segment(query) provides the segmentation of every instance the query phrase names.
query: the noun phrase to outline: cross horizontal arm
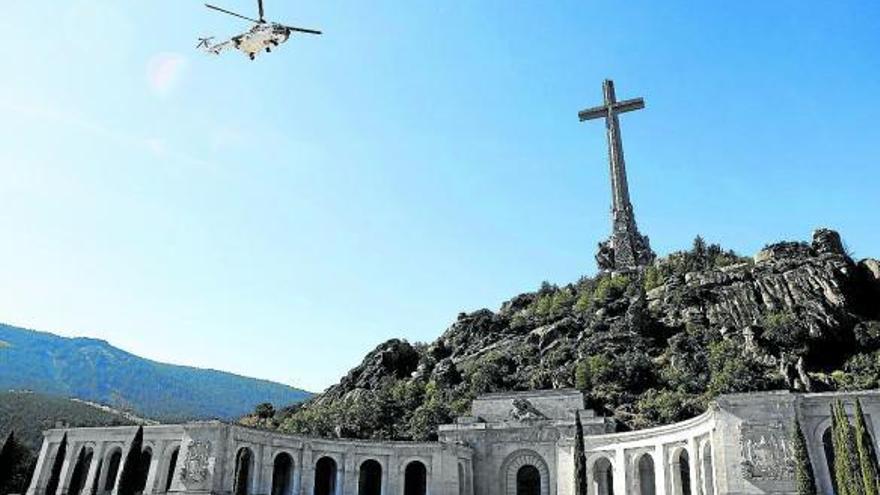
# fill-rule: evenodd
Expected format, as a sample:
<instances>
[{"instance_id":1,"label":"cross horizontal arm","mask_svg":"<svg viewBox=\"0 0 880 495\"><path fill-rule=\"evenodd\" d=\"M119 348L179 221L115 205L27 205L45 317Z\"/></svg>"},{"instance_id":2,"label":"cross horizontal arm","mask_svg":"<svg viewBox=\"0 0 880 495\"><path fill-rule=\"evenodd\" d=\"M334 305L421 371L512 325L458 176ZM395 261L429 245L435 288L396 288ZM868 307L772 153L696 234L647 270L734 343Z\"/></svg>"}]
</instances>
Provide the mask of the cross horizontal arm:
<instances>
[{"instance_id":1,"label":"cross horizontal arm","mask_svg":"<svg viewBox=\"0 0 880 495\"><path fill-rule=\"evenodd\" d=\"M645 105L643 98L636 98L627 100L617 102L612 105L612 109L614 113L622 113L642 109L646 106Z\"/></svg>"},{"instance_id":2,"label":"cross horizontal arm","mask_svg":"<svg viewBox=\"0 0 880 495\"><path fill-rule=\"evenodd\" d=\"M600 118L605 118L608 114L608 106L601 106L583 110L577 113L580 121L583 121Z\"/></svg>"}]
</instances>

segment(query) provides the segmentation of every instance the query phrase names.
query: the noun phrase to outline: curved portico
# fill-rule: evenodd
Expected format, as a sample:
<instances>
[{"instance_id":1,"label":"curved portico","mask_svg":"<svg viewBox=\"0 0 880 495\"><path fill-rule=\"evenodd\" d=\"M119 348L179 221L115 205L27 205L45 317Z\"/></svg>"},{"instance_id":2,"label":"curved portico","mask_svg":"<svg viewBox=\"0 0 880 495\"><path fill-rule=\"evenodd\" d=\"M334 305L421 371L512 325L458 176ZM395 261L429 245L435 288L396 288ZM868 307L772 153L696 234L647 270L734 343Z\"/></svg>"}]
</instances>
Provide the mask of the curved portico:
<instances>
[{"instance_id":1,"label":"curved portico","mask_svg":"<svg viewBox=\"0 0 880 495\"><path fill-rule=\"evenodd\" d=\"M585 465L589 495L720 495L726 493L784 493L792 491L790 429L796 417L802 426L820 493L829 492L831 453L825 446L831 401L842 400L850 417L859 399L876 442L880 435L880 391L856 393L796 394L781 392L721 396L705 414L676 424L630 432L614 433L614 421L583 409L580 393L568 390L490 394L474 400L471 415L459 418L456 424L441 426L438 442L399 442L312 438L210 422L145 427L140 472L144 495L178 494L183 495L493 495L575 495L575 414L580 413L584 433ZM35 474L27 495L116 495L119 479L136 427L58 429L46 431Z\"/></svg>"}]
</instances>

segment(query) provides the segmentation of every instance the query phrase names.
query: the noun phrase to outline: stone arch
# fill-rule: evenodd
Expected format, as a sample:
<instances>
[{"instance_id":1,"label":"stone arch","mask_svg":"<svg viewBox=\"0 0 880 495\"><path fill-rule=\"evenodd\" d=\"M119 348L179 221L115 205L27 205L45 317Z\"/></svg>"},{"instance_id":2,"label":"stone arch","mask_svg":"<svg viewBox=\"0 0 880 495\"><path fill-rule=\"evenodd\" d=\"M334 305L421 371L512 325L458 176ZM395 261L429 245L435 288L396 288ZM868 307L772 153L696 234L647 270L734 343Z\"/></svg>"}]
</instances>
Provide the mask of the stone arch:
<instances>
[{"instance_id":1,"label":"stone arch","mask_svg":"<svg viewBox=\"0 0 880 495\"><path fill-rule=\"evenodd\" d=\"M588 472L590 481L588 490L591 495L614 495L614 465L609 456L601 455L592 459L588 467Z\"/></svg>"},{"instance_id":2,"label":"stone arch","mask_svg":"<svg viewBox=\"0 0 880 495\"><path fill-rule=\"evenodd\" d=\"M670 469L672 490L671 495L693 495L690 474L692 468L690 458L691 456L686 447L681 446L672 450L670 457Z\"/></svg>"},{"instance_id":3,"label":"stone arch","mask_svg":"<svg viewBox=\"0 0 880 495\"><path fill-rule=\"evenodd\" d=\"M336 460L330 456L322 456L315 462L314 495L335 495L337 492L337 481L338 465Z\"/></svg>"},{"instance_id":4,"label":"stone arch","mask_svg":"<svg viewBox=\"0 0 880 495\"><path fill-rule=\"evenodd\" d=\"M711 443L707 438L700 443L700 457L701 491L700 489L702 495L715 495L714 476L714 467L712 447Z\"/></svg>"},{"instance_id":5,"label":"stone arch","mask_svg":"<svg viewBox=\"0 0 880 495\"><path fill-rule=\"evenodd\" d=\"M295 463L292 456L286 452L280 452L275 457L273 462L272 481L272 488L271 495L292 495L294 485L293 480Z\"/></svg>"},{"instance_id":6,"label":"stone arch","mask_svg":"<svg viewBox=\"0 0 880 495\"><path fill-rule=\"evenodd\" d=\"M428 471L426 466L421 460L414 460L407 463L404 469L404 495L426 495L428 483Z\"/></svg>"},{"instance_id":7,"label":"stone arch","mask_svg":"<svg viewBox=\"0 0 880 495\"><path fill-rule=\"evenodd\" d=\"M252 450L248 447L240 447L236 453L232 495L249 495L251 492L255 458Z\"/></svg>"},{"instance_id":8,"label":"stone arch","mask_svg":"<svg viewBox=\"0 0 880 495\"><path fill-rule=\"evenodd\" d=\"M100 485L104 492L110 492L114 489L119 477L122 460L122 448L119 446L115 446L108 451L104 463L106 472L102 474L102 482Z\"/></svg>"},{"instance_id":9,"label":"stone arch","mask_svg":"<svg viewBox=\"0 0 880 495\"><path fill-rule=\"evenodd\" d=\"M381 463L374 459L370 458L363 461L360 465L358 471L358 495L383 495L382 486L383 468Z\"/></svg>"},{"instance_id":10,"label":"stone arch","mask_svg":"<svg viewBox=\"0 0 880 495\"><path fill-rule=\"evenodd\" d=\"M94 450L90 446L86 445L80 449L76 459L72 474L69 483L67 493L70 495L80 495L84 493L86 483L89 471L94 455Z\"/></svg>"},{"instance_id":11,"label":"stone arch","mask_svg":"<svg viewBox=\"0 0 880 495\"><path fill-rule=\"evenodd\" d=\"M523 481L522 476L529 472L529 476L534 476L536 470L538 477L539 495L550 495L550 474L546 463L542 457L536 452L529 450L520 450L509 455L502 465L501 472L501 477L503 485L501 493L505 495L523 495L518 493L518 483ZM521 473L521 470L530 465L535 471L527 469Z\"/></svg>"},{"instance_id":12,"label":"stone arch","mask_svg":"<svg viewBox=\"0 0 880 495\"><path fill-rule=\"evenodd\" d=\"M179 462L180 448L180 444L173 444L166 448L165 455L163 455L164 463L164 469L159 472L164 472L163 487L165 492L170 491L174 478L175 473Z\"/></svg>"},{"instance_id":13,"label":"stone arch","mask_svg":"<svg viewBox=\"0 0 880 495\"><path fill-rule=\"evenodd\" d=\"M656 486L656 467L653 455L647 451L636 456L633 462L632 469L634 484L634 493L637 495L655 495L657 491Z\"/></svg>"}]
</instances>

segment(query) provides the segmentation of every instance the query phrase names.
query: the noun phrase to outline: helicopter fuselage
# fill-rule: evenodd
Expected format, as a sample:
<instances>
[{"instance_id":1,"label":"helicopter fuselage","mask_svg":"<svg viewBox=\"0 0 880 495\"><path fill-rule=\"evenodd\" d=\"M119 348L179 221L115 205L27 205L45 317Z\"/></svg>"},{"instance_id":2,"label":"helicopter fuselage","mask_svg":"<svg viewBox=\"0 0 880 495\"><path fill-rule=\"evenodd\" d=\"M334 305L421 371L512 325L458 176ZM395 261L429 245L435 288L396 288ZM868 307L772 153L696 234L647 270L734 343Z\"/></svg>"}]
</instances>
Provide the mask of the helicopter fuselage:
<instances>
[{"instance_id":1,"label":"helicopter fuselage","mask_svg":"<svg viewBox=\"0 0 880 495\"><path fill-rule=\"evenodd\" d=\"M234 43L236 48L253 58L259 53L265 50L270 49L287 41L290 36L290 30L285 26L275 23L263 23L254 25L248 32L241 35L233 37L231 41Z\"/></svg>"}]
</instances>

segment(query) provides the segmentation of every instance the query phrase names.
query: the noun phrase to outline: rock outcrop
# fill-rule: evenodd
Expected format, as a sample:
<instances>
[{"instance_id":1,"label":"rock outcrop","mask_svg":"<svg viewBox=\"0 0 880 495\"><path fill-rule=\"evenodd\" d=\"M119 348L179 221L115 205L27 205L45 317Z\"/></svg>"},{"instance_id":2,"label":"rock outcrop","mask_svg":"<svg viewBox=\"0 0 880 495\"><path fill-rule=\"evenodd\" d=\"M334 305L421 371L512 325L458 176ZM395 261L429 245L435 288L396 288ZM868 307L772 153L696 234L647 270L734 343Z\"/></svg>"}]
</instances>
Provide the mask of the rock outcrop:
<instances>
[{"instance_id":1,"label":"rock outcrop","mask_svg":"<svg viewBox=\"0 0 880 495\"><path fill-rule=\"evenodd\" d=\"M623 427L638 428L680 420L700 413L714 394L783 388L797 390L880 387L880 262L871 259L855 262L847 255L839 235L832 230L816 229L811 242L783 242L769 245L751 258L743 258L697 239L692 250L671 254L643 270L625 275L604 273L560 288L546 283L538 292L522 294L504 303L497 313L486 309L462 315L432 344L415 346L398 339L381 344L335 386L277 421L283 430L315 434L365 436L408 439L432 438L435 426L461 414L471 398L483 392L571 387L585 391L590 406L614 415Z\"/></svg>"}]
</instances>

